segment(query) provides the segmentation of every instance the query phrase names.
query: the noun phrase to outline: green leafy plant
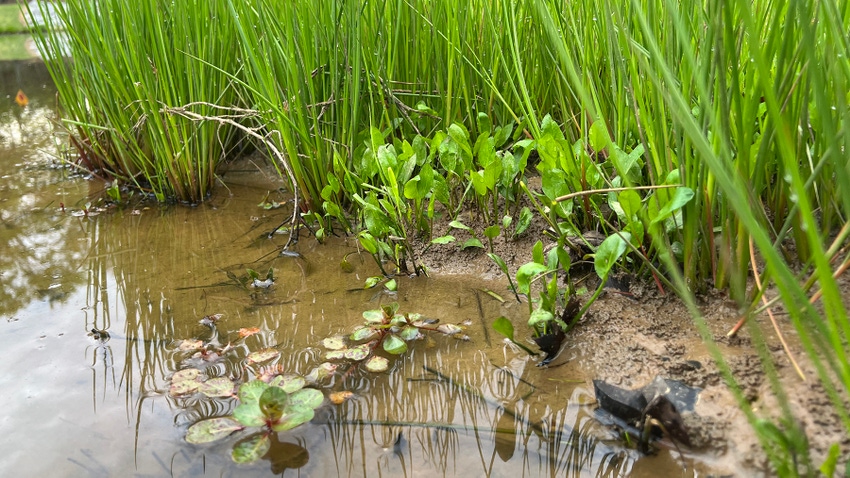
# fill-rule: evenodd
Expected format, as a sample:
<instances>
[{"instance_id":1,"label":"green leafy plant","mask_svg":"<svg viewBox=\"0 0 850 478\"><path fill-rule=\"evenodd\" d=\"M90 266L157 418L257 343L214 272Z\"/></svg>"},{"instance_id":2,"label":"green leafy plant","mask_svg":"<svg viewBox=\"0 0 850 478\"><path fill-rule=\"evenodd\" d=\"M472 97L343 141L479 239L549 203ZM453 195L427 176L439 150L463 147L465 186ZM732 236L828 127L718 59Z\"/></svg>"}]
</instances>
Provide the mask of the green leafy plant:
<instances>
[{"instance_id":1,"label":"green leafy plant","mask_svg":"<svg viewBox=\"0 0 850 478\"><path fill-rule=\"evenodd\" d=\"M271 447L271 433L287 431L313 419L315 409L323 404L324 396L321 391L311 388L304 388L306 380L299 376L277 376L269 383L257 379L240 385L238 393L239 405L234 409L232 417L220 417L199 421L187 429L186 439L189 443L198 444L215 441L248 427L264 427L264 431L239 442L234 447L232 454L233 460L238 463L249 463L262 457Z\"/></svg>"},{"instance_id":2,"label":"green leafy plant","mask_svg":"<svg viewBox=\"0 0 850 478\"><path fill-rule=\"evenodd\" d=\"M469 339L460 332L464 330L462 326L451 324L438 324L435 320L423 318L420 314L410 313L402 315L397 313L399 303L391 303L376 309L363 312L364 324L358 327L347 337L340 336L325 338L322 343L327 350L325 358L332 361L347 361L353 363L362 363L365 369L371 372L385 372L390 366L387 358L375 354L379 349L391 355L400 355L408 350L408 342L423 338L422 332L434 332L449 336L454 336Z\"/></svg>"}]
</instances>

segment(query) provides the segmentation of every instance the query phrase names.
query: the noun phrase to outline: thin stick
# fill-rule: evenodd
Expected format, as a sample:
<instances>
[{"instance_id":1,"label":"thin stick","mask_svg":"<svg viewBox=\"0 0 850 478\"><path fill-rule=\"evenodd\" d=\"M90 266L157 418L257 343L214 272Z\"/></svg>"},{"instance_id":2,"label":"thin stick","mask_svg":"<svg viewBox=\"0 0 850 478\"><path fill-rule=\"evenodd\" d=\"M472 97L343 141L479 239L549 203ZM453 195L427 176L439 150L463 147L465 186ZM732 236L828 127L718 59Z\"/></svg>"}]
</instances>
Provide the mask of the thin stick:
<instances>
[{"instance_id":1,"label":"thin stick","mask_svg":"<svg viewBox=\"0 0 850 478\"><path fill-rule=\"evenodd\" d=\"M183 117L193 121L210 121L233 127L258 140L268 147L286 172L293 189L293 212L290 221L291 226L297 235L299 203L299 192L296 178L288 162L285 157L268 138L274 134L279 134L279 131L271 131L263 135L257 132L263 127L250 128L236 121L238 119L254 118L260 115L260 111L233 107L226 107L205 102L192 102L180 107L168 107L163 104L160 112ZM215 116L207 116L196 113L188 109L193 106L204 106L216 109L233 112L234 114ZM286 249L292 241L292 232L285 248Z\"/></svg>"},{"instance_id":2,"label":"thin stick","mask_svg":"<svg viewBox=\"0 0 850 478\"><path fill-rule=\"evenodd\" d=\"M558 203L577 197L599 193L618 192L632 190L650 190L670 188L681 187L682 185L677 184L673 185L662 185L642 186L599 189L580 191L561 196L555 199L554 202Z\"/></svg>"},{"instance_id":3,"label":"thin stick","mask_svg":"<svg viewBox=\"0 0 850 478\"><path fill-rule=\"evenodd\" d=\"M786 354L794 367L796 371L803 381L806 381L806 377L791 352L779 328L776 320L771 308L767 307L766 311L768 315ZM761 281L756 262L753 239L749 238L749 250L754 279L757 287L761 291L763 287ZM766 305L768 300L763 293L761 297L764 304Z\"/></svg>"}]
</instances>

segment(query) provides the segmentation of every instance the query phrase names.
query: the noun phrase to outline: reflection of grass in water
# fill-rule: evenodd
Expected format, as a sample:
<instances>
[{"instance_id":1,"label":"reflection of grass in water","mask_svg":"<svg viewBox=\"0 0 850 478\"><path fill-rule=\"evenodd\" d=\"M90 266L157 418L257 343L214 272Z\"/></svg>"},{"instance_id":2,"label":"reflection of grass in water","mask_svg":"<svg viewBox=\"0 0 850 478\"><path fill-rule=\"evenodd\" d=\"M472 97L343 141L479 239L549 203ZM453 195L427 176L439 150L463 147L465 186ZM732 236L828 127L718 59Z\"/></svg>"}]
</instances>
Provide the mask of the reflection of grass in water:
<instances>
[{"instance_id":1,"label":"reflection of grass in water","mask_svg":"<svg viewBox=\"0 0 850 478\"><path fill-rule=\"evenodd\" d=\"M26 41L30 38L29 35L21 34L14 34L8 35L0 34L0 60L19 60L33 58L26 46Z\"/></svg>"},{"instance_id":2,"label":"reflection of grass in water","mask_svg":"<svg viewBox=\"0 0 850 478\"><path fill-rule=\"evenodd\" d=\"M620 476L632 467L636 454L618 447L610 447L595 436L596 422L588 418L581 407L569 404L579 402L578 397L555 404L528 393L534 388L519 380L523 370L507 373L491 366L484 353L477 353L473 361L453 356L451 361L441 361L439 352L431 351L422 359L415 354L389 375L356 377L346 384L353 389L363 389L359 399L348 402L329 420L327 438L333 450L337 474L381 472L409 476L417 473L452 475L462 469L475 476L502 472L519 475L544 476L579 476L590 473L602 476ZM439 375L423 373L422 365L439 371Z\"/></svg>"}]
</instances>

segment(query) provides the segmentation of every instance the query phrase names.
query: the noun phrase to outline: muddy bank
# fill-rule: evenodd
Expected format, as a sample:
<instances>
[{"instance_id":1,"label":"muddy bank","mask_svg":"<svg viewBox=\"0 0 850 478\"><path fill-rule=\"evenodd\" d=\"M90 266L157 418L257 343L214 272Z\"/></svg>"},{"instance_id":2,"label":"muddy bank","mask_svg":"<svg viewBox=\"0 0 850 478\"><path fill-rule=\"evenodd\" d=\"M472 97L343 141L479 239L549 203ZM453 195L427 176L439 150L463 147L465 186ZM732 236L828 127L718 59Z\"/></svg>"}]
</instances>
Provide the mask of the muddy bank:
<instances>
[{"instance_id":1,"label":"muddy bank","mask_svg":"<svg viewBox=\"0 0 850 478\"><path fill-rule=\"evenodd\" d=\"M693 445L685 454L697 453L713 473L729 474L752 473L771 474L764 451L699 333L683 302L670 291L662 291L653 283L633 280L626 291L606 290L568 337L560 356L549 366L552 377L558 377L560 364L577 361L591 376L625 388L634 389L646 385L659 375L703 389L694 412L682 414ZM794 416L806 432L815 468L825 461L830 446L839 442L841 449L838 471L845 469L850 458L850 441L812 365L807 361L792 326L780 309L775 308L782 332L808 380L801 380L782 348L766 314L755 319L766 339L785 392L793 406ZM780 410L746 326L731 339L725 336L740 318L736 304L722 291L712 290L696 298L713 338L727 361L743 395L759 418L777 419ZM472 248L461 250L458 244L438 245L422 243L419 252L421 259L433 274L475 274L490 278L502 277L507 289L498 291L506 300L514 300L499 269L486 255L487 250ZM543 224L536 223L521 237L508 240L501 236L494 241L493 251L506 261L511 272L530 260L533 245L539 239L547 242ZM572 279L583 280L590 292L598 285L590 263ZM434 237L448 233L448 225L437 222ZM528 337L530 330L523 324L515 324L519 337ZM463 222L476 228L477 218L470 213ZM843 295L850 298L850 283L842 282ZM461 231L451 230L461 244L465 238Z\"/></svg>"}]
</instances>

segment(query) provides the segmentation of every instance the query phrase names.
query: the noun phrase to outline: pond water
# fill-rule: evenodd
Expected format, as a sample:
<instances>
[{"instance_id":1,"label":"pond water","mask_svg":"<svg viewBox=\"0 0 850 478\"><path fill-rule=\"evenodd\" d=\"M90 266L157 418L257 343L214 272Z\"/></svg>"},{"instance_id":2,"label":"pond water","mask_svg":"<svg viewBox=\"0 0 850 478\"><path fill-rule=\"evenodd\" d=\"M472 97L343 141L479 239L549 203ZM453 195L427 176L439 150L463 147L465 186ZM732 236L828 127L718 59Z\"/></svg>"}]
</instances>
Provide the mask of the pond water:
<instances>
[{"instance_id":1,"label":"pond water","mask_svg":"<svg viewBox=\"0 0 850 478\"><path fill-rule=\"evenodd\" d=\"M558 368L540 368L522 352L505 344L489 327L500 314L522 323L527 306L493 299L487 289L508 297L504 283L466 276L399 278L398 293L363 288L364 279L379 273L370 256L360 253L353 238L333 238L321 246L304 233L294 249L301 257L278 256L287 236L265 237L285 217L285 208L266 210L257 206L267 195L278 200L281 183L267 163L244 161L225 167L213 198L201 206L97 209L104 184L78 176L56 159L66 144L54 131L54 92L42 65L29 62L2 62L0 120L0 388L0 476L265 476L271 474L310 476L566 476L696 476L691 459L667 451L646 458L623 446L614 433L595 419L592 387L577 358ZM323 385L323 392L352 391L354 396L340 405L325 403L310 423L275 436L270 453L250 466L233 464L229 451L248 431L208 445L191 445L184 440L187 427L203 418L230 414L236 400L170 396L168 379L178 370L197 366L208 377L252 378L260 368L246 363L248 353L272 346L281 356L262 365L304 375L323 361L322 338L349 332L362 321L361 312L398 301L401 312L417 312L444 323L465 324L468 341L438 335L416 343L406 354L391 360L389 373L374 374L359 370L334 376ZM235 346L218 361L205 361L180 348L188 339ZM271 266L277 282L268 290L244 288L237 281L250 267L264 274ZM12 100L20 87L30 98L24 109ZM257 327L260 333L239 339L238 330ZM212 327L200 323L203 317L222 314ZM346 255L354 270L346 272L339 265Z\"/></svg>"}]
</instances>

